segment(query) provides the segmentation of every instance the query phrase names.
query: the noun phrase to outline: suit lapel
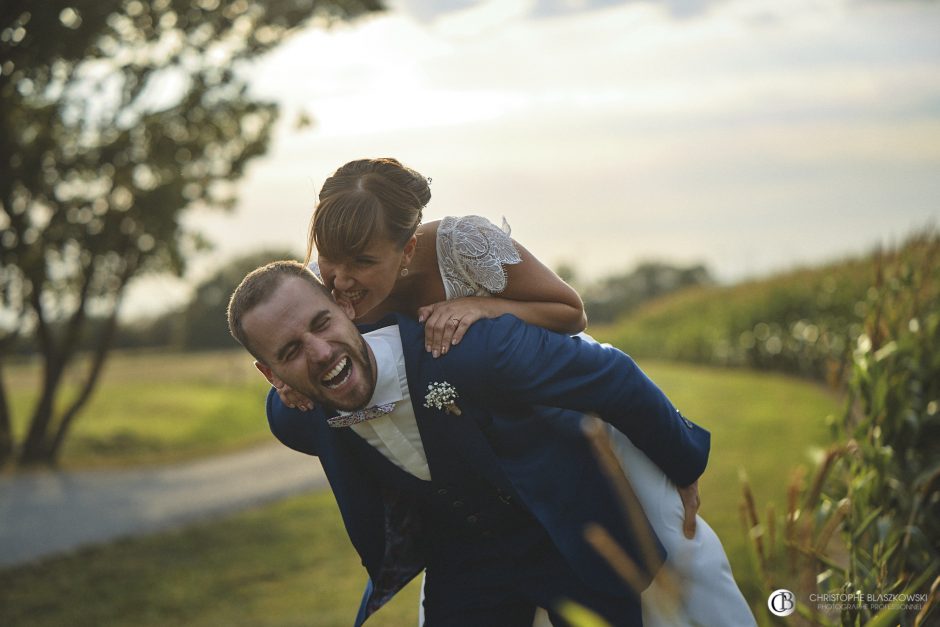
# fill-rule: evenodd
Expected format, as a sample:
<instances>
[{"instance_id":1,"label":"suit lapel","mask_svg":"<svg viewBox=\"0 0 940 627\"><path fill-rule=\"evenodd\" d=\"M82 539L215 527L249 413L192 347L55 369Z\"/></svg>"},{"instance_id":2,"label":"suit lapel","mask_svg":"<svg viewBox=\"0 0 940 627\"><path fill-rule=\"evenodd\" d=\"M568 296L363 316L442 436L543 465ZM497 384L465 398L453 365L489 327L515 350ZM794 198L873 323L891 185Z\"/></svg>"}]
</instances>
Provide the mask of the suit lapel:
<instances>
[{"instance_id":1,"label":"suit lapel","mask_svg":"<svg viewBox=\"0 0 940 627\"><path fill-rule=\"evenodd\" d=\"M482 409L468 402L458 402L462 413L458 416L433 408L426 408L424 404L429 384L446 382L440 363L424 350L424 328L406 317L399 317L398 321L407 371L409 390L416 419L433 479L442 482L449 482L465 475L465 469L468 464L485 478L501 489L514 493L511 483L501 469L499 461L480 427L488 423L489 415Z\"/></svg>"}]
</instances>

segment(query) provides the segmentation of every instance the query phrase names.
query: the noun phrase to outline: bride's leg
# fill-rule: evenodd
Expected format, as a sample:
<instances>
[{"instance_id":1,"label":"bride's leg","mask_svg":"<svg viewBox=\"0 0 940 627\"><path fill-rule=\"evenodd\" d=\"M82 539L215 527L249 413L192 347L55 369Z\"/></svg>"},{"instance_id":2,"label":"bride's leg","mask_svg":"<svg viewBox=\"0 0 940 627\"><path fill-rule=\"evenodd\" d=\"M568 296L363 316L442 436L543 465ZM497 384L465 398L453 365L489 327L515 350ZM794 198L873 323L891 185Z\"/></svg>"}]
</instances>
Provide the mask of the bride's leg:
<instances>
[{"instance_id":1,"label":"bride's leg","mask_svg":"<svg viewBox=\"0 0 940 627\"><path fill-rule=\"evenodd\" d=\"M677 605L669 599L658 578L641 596L645 627L697 624L706 627L756 626L754 618L732 575L730 565L718 537L701 517L697 517L695 538L686 539L682 530L684 511L678 492L662 471L623 434L608 424L607 429L615 455L628 478L655 533L667 551L666 567L677 579L680 601L677 612L671 610Z\"/></svg>"}]
</instances>

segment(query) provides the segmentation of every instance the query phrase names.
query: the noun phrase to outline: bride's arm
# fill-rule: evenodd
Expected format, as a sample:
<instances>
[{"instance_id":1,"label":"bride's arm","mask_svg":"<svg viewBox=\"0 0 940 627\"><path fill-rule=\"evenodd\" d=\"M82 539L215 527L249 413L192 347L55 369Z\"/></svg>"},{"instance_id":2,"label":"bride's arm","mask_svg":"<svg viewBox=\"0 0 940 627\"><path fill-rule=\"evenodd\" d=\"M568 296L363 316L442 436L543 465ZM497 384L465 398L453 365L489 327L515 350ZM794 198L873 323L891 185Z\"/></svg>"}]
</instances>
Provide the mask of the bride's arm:
<instances>
[{"instance_id":1,"label":"bride's arm","mask_svg":"<svg viewBox=\"0 0 940 627\"><path fill-rule=\"evenodd\" d=\"M519 263L503 265L507 278L504 290L489 296L469 296L432 304L418 309L419 321L425 322L427 346L431 352L446 353L450 346L457 344L471 324L482 318L494 318L504 314L512 314L529 323L554 331L571 334L583 331L586 326L586 317L583 304L577 292L521 245L513 240L513 244L521 259Z\"/></svg>"}]
</instances>

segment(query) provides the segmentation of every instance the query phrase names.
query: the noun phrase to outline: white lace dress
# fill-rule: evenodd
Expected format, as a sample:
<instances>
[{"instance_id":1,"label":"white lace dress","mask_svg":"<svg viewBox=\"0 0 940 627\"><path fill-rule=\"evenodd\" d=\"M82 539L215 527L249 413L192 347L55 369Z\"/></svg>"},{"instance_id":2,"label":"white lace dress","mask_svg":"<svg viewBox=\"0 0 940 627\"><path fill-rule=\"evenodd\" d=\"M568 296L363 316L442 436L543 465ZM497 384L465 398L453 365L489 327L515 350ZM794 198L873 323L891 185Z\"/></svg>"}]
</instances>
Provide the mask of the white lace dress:
<instances>
[{"instance_id":1,"label":"white lace dress","mask_svg":"<svg viewBox=\"0 0 940 627\"><path fill-rule=\"evenodd\" d=\"M678 492L662 471L623 434L608 424L608 432L621 466L632 484L654 530L668 552L666 564L677 577L682 594L680 607L675 607L655 581L641 596L644 626L690 625L731 627L756 624L751 612L733 579L729 563L717 536L702 518L698 516L696 537L689 541L682 532L683 508ZM509 227L504 218L502 229L481 216L445 217L439 224L436 244L440 271L448 300L464 296L498 295L508 286L505 266L520 263L521 259L511 240ZM539 608L534 625L540 627L550 624L547 613ZM580 337L594 342L590 336L582 333Z\"/></svg>"},{"instance_id":2,"label":"white lace dress","mask_svg":"<svg viewBox=\"0 0 940 627\"><path fill-rule=\"evenodd\" d=\"M502 230L481 216L449 217L442 218L438 228L436 246L439 267L447 300L465 296L477 296L498 294L506 288L507 278L504 266L521 263L521 259L510 237L510 227L504 218Z\"/></svg>"}]
</instances>

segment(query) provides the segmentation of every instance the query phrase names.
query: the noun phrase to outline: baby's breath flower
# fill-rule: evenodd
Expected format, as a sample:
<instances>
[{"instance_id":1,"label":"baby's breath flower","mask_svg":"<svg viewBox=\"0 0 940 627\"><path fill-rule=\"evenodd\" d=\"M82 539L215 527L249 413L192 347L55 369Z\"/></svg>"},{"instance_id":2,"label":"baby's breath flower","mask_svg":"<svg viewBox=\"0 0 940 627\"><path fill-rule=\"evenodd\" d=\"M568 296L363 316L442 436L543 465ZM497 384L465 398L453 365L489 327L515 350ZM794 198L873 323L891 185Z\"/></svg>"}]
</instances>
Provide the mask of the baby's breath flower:
<instances>
[{"instance_id":1,"label":"baby's breath flower","mask_svg":"<svg viewBox=\"0 0 940 627\"><path fill-rule=\"evenodd\" d=\"M428 385L428 392L425 397L424 407L442 410L455 415L462 414L456 404L456 400L458 396L456 389L450 384L446 382L435 382Z\"/></svg>"}]
</instances>

